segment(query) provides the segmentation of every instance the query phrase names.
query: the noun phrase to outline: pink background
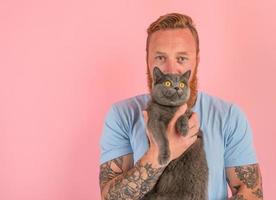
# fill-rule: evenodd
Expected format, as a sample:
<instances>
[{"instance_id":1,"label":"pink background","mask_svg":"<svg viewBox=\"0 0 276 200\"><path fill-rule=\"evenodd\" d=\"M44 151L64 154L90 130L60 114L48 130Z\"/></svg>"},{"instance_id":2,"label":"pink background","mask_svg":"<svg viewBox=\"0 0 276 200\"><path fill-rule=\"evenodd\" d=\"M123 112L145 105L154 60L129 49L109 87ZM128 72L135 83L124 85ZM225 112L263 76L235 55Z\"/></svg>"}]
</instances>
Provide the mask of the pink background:
<instances>
[{"instance_id":1,"label":"pink background","mask_svg":"<svg viewBox=\"0 0 276 200\"><path fill-rule=\"evenodd\" d=\"M254 141L261 167L263 178L265 199L271 200L276 199L275 190L275 177L276 101L275 84L276 43L275 0L259 1L230 1L226 0L200 1L147 1L97 1L57 0L39 1L33 0L19 1L8 1L0 0L0 184L0 200L79 200L100 199L98 183L99 141L104 117L111 103L128 97L146 92L146 74L145 51L146 29L151 22L161 15L173 11L185 13L193 17L200 35L201 61L199 67L200 89L239 105L247 114L254 132Z\"/></svg>"}]
</instances>

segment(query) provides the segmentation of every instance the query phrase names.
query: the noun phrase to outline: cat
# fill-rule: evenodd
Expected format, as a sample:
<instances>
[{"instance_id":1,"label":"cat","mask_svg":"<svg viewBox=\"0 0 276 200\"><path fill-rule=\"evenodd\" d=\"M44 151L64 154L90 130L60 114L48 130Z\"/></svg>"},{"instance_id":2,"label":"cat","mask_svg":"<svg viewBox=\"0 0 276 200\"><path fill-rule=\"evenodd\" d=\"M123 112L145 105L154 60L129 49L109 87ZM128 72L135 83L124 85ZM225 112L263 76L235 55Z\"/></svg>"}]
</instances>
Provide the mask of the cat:
<instances>
[{"instance_id":1,"label":"cat","mask_svg":"<svg viewBox=\"0 0 276 200\"><path fill-rule=\"evenodd\" d=\"M199 129L197 140L180 156L176 159L170 162L163 172L153 189L146 194L142 199L145 200L207 200L208 177L208 168L203 142L202 131ZM152 134L159 148L158 162L163 165L168 162L170 155L168 141L166 135L166 130L169 122L172 118L179 107L188 101L190 95L189 80L191 73L191 69L182 74L164 74L158 67L154 67L153 76L154 85L151 94L151 99L148 104L146 109L149 117L148 120L147 127ZM188 129L188 120L192 113L191 108L187 108L186 112L176 120L176 131L183 136L187 135Z\"/></svg>"}]
</instances>

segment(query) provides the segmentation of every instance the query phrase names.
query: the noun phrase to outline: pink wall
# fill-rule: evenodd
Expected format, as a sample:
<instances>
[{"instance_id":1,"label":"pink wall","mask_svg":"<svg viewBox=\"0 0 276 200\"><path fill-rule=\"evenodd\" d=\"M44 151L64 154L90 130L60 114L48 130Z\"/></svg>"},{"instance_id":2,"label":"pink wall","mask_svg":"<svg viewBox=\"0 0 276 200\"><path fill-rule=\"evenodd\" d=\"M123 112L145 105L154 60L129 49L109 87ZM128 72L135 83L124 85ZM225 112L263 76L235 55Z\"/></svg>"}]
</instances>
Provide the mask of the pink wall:
<instances>
[{"instance_id":1,"label":"pink wall","mask_svg":"<svg viewBox=\"0 0 276 200\"><path fill-rule=\"evenodd\" d=\"M206 1L127 1L79 1L75 0L21 1L2 1L0 3L0 181L0 200L82 200L99 199L98 172L99 148L98 144L104 116L111 103L146 91L145 39L147 26L159 16L168 12L176 11L188 14L194 18L200 35L201 49L201 62L199 68L200 89L238 104L246 113L252 125L254 133L254 140L263 175L265 199L276 199L275 152L276 126L275 122L276 105L275 79L276 45L275 1L224 1L220 0Z\"/></svg>"}]
</instances>

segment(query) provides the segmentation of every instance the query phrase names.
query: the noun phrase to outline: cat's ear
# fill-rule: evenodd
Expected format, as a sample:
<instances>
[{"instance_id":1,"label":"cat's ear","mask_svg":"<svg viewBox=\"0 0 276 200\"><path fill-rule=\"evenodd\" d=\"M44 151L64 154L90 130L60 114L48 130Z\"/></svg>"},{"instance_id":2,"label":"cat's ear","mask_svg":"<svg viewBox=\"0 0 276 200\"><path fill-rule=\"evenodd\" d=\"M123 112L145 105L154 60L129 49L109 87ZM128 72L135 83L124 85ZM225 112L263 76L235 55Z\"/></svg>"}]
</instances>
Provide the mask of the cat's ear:
<instances>
[{"instance_id":1,"label":"cat's ear","mask_svg":"<svg viewBox=\"0 0 276 200\"><path fill-rule=\"evenodd\" d=\"M180 77L187 80L188 81L190 77L191 73L191 70L189 70L187 71Z\"/></svg>"},{"instance_id":2,"label":"cat's ear","mask_svg":"<svg viewBox=\"0 0 276 200\"><path fill-rule=\"evenodd\" d=\"M153 75L154 83L158 82L164 75L162 71L157 67L154 67L153 71Z\"/></svg>"}]
</instances>

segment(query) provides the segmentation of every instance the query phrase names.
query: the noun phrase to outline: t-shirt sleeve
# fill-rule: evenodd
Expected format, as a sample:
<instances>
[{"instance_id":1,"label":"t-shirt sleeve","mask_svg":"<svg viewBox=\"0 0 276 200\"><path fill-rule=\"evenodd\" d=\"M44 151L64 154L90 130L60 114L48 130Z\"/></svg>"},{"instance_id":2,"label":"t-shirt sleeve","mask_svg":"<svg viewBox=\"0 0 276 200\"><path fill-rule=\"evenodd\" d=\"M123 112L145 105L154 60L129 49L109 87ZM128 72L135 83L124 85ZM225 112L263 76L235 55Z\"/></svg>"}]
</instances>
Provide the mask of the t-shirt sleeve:
<instances>
[{"instance_id":1,"label":"t-shirt sleeve","mask_svg":"<svg viewBox=\"0 0 276 200\"><path fill-rule=\"evenodd\" d=\"M106 115L104 122L102 133L100 141L100 164L102 164L108 161L127 154L133 152L131 146L129 136L129 126L126 119L125 118L120 112L119 107L118 109L114 103L110 108Z\"/></svg>"},{"instance_id":2,"label":"t-shirt sleeve","mask_svg":"<svg viewBox=\"0 0 276 200\"><path fill-rule=\"evenodd\" d=\"M229 167L246 165L251 164L257 163L257 159L255 150L253 144L253 137L251 128L247 119L243 111L240 110L237 105L232 105L230 109L229 118L228 118L226 130L227 134L225 144L226 145L224 157L225 159L225 167Z\"/></svg>"}]
</instances>

